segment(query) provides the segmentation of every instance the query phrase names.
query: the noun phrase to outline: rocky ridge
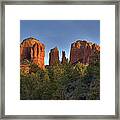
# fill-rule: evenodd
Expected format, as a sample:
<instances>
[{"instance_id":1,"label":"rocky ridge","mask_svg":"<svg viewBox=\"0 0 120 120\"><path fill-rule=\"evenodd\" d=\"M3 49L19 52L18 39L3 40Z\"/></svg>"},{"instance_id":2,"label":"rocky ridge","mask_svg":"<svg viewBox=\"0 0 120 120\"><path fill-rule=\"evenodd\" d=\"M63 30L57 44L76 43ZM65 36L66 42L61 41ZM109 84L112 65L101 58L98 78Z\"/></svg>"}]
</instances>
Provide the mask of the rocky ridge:
<instances>
[{"instance_id":1,"label":"rocky ridge","mask_svg":"<svg viewBox=\"0 0 120 120\"><path fill-rule=\"evenodd\" d=\"M86 41L87 40L77 40L77 41L71 44L70 55L70 63L72 64L76 64L78 62L85 64L90 64L91 61L100 60L100 46L94 43ZM27 66L23 64L23 61L26 60L38 65L39 68L44 69L45 65L44 66L45 49L45 45L43 44L38 40L32 37L26 39L21 42L20 47L20 57L21 67ZM57 47L51 49L49 55L49 65L51 66L56 62L60 63L59 56L59 51ZM62 59L61 64L65 64L67 60L65 53L65 51L62 51Z\"/></svg>"}]
</instances>

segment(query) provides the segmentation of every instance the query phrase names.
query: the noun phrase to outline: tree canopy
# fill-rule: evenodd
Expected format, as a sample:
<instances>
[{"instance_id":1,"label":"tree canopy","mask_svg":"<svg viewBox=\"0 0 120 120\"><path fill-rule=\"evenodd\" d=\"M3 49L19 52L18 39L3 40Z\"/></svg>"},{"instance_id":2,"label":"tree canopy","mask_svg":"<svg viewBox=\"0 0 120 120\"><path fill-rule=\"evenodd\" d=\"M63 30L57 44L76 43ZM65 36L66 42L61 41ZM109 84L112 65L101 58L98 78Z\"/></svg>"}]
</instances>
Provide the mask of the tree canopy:
<instances>
[{"instance_id":1,"label":"tree canopy","mask_svg":"<svg viewBox=\"0 0 120 120\"><path fill-rule=\"evenodd\" d=\"M86 65L82 64L79 62L75 65L70 64L72 63L66 62L65 64L57 63L57 61L54 65L50 66L47 66L45 69L41 70L38 66L34 64L30 64L29 74L25 74L22 72L21 71L20 78L20 99L23 100L96 100L100 99L100 65L99 61L96 61L96 62Z\"/></svg>"}]
</instances>

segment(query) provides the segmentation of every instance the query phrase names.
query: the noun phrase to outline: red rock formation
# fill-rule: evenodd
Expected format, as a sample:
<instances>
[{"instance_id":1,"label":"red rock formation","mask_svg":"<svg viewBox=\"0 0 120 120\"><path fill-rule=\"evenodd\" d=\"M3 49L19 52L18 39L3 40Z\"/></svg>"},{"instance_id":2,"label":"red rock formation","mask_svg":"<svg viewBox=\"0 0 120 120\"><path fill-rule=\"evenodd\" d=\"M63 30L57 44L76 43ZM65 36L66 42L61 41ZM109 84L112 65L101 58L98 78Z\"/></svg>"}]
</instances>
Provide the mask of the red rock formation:
<instances>
[{"instance_id":1,"label":"red rock formation","mask_svg":"<svg viewBox=\"0 0 120 120\"><path fill-rule=\"evenodd\" d=\"M70 62L73 64L77 63L78 61L84 64L89 64L90 62L91 56L93 56L93 54L97 53L95 52L100 52L100 46L92 43L90 42L79 40L77 41L73 43L72 43L71 47L70 56Z\"/></svg>"},{"instance_id":2,"label":"red rock formation","mask_svg":"<svg viewBox=\"0 0 120 120\"><path fill-rule=\"evenodd\" d=\"M59 62L59 52L57 47L56 47L52 49L51 48L49 55L49 64L50 66L54 64L55 62Z\"/></svg>"},{"instance_id":3,"label":"red rock formation","mask_svg":"<svg viewBox=\"0 0 120 120\"><path fill-rule=\"evenodd\" d=\"M29 61L34 63L38 65L38 67L42 68L43 70L44 66L44 62L45 50L44 52L45 47L44 44L40 43L38 39L37 41L35 38L29 37L31 38L28 38L24 40L23 41L20 45L20 60L21 62L26 59Z\"/></svg>"},{"instance_id":4,"label":"red rock formation","mask_svg":"<svg viewBox=\"0 0 120 120\"><path fill-rule=\"evenodd\" d=\"M66 56L65 55L65 51L62 51L62 59L61 63L64 64L67 62Z\"/></svg>"}]
</instances>

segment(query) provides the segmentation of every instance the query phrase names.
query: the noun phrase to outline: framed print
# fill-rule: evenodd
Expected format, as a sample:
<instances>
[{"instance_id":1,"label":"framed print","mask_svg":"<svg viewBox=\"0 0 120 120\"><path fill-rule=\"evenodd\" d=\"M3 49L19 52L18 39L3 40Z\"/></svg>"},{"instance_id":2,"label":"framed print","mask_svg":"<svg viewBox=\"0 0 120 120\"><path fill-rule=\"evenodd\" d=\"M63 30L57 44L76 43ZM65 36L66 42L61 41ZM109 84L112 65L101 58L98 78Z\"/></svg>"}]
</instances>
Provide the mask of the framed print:
<instances>
[{"instance_id":1,"label":"framed print","mask_svg":"<svg viewBox=\"0 0 120 120\"><path fill-rule=\"evenodd\" d=\"M6 119L99 119L119 119L119 53L119 3L117 0L89 1L59 1L54 1L2 1L1 4L1 56L1 118Z\"/></svg>"}]
</instances>

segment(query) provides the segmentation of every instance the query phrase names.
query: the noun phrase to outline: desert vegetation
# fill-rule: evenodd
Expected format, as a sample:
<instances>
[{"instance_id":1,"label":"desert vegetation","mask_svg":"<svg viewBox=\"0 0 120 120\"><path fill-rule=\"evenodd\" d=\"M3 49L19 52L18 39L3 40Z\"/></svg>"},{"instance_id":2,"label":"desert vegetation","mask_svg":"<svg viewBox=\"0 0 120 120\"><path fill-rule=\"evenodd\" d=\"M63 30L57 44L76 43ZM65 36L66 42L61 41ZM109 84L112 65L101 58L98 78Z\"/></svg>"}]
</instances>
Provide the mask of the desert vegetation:
<instances>
[{"instance_id":1,"label":"desert vegetation","mask_svg":"<svg viewBox=\"0 0 120 120\"><path fill-rule=\"evenodd\" d=\"M79 62L73 66L70 62L66 61L67 62L63 64L56 62L51 66L47 66L43 69L40 69L37 65L30 62L26 64L29 64L29 74L25 73L22 71L21 70L20 77L20 99L23 100L99 100L100 98L100 62L98 61L94 61L90 64L89 65L85 65Z\"/></svg>"}]
</instances>

